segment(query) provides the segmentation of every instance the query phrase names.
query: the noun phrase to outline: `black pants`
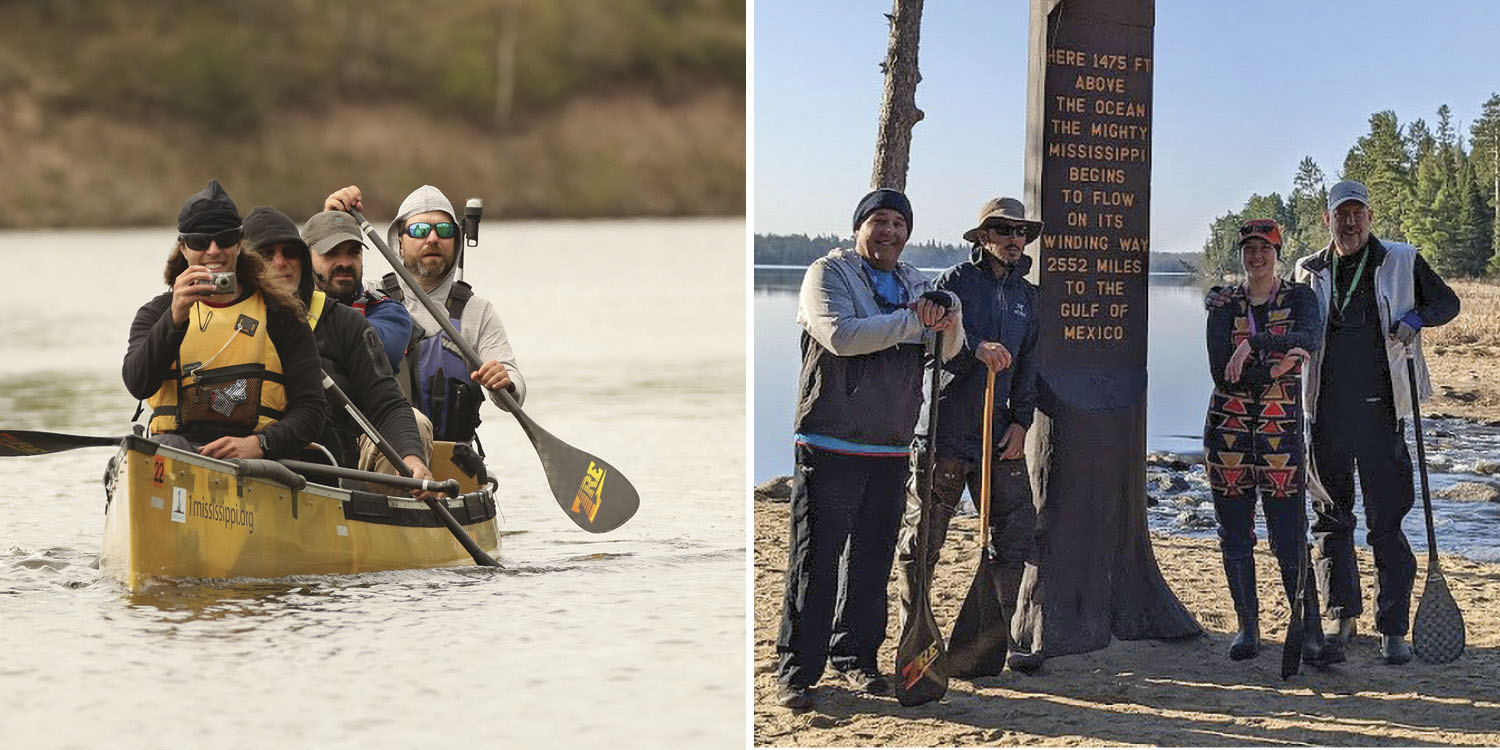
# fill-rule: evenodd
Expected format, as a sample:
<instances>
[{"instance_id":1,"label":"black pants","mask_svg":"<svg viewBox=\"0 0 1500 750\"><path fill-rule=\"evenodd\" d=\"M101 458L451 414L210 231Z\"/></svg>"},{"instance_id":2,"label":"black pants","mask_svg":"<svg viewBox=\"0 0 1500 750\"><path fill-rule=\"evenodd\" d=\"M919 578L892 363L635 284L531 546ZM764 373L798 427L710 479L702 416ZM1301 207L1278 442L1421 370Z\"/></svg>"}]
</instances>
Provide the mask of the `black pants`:
<instances>
[{"instance_id":1,"label":"black pants","mask_svg":"<svg viewBox=\"0 0 1500 750\"><path fill-rule=\"evenodd\" d=\"M1031 554L1036 524L1036 514L1025 458L994 462L992 467L989 530L990 565L986 573L1007 618L1013 615L1024 565ZM951 521L966 486L974 499L981 494L981 464L964 459L940 457L935 463L932 500L928 507L927 572L930 583ZM900 602L899 622L903 625L911 613L917 572L917 542L921 508L919 495L913 486L907 493L907 502L897 547L898 576L897 583Z\"/></svg>"},{"instance_id":2,"label":"black pants","mask_svg":"<svg viewBox=\"0 0 1500 750\"><path fill-rule=\"evenodd\" d=\"M1247 569L1242 580L1230 576L1229 585L1237 613L1244 617L1258 620L1258 596L1254 582L1253 548L1256 540L1254 525L1255 504L1257 493L1253 490L1233 497L1226 497L1217 492L1213 492L1213 503L1218 524L1221 552L1227 571L1237 564ZM1291 583L1290 593L1294 594L1298 571L1306 552L1307 515L1304 493L1300 489L1285 497L1263 496L1262 502L1271 549L1276 557L1284 579Z\"/></svg>"},{"instance_id":3,"label":"black pants","mask_svg":"<svg viewBox=\"0 0 1500 750\"><path fill-rule=\"evenodd\" d=\"M909 469L907 456L854 456L798 445L791 498L791 537L781 626L777 641L778 677L782 684L806 687L816 683L828 661L837 669L876 668L876 654L884 640L888 615L886 590L903 503L903 495Z\"/></svg>"},{"instance_id":4,"label":"black pants","mask_svg":"<svg viewBox=\"0 0 1500 750\"><path fill-rule=\"evenodd\" d=\"M1326 617L1355 617L1363 611L1353 543L1354 517L1354 474L1357 466L1365 515L1368 544L1372 547L1376 570L1376 630L1387 635L1406 635L1409 625L1410 598L1416 571L1415 557L1400 524L1414 504L1413 467L1405 440L1403 421L1396 419L1391 404L1383 400L1339 404L1322 402L1312 429L1312 468L1318 481L1313 483L1314 535L1316 542L1315 568L1318 586L1326 600Z\"/></svg>"}]
</instances>

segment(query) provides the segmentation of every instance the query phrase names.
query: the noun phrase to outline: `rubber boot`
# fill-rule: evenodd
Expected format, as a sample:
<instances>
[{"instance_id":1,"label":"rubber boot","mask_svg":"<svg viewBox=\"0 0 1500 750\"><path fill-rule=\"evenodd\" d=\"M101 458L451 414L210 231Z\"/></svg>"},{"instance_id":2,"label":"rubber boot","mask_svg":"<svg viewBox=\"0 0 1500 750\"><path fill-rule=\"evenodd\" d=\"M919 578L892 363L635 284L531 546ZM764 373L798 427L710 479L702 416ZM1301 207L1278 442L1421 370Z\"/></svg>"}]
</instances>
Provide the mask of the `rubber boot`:
<instances>
[{"instance_id":1,"label":"rubber boot","mask_svg":"<svg viewBox=\"0 0 1500 750\"><path fill-rule=\"evenodd\" d=\"M1343 650L1332 643L1325 636L1320 615L1318 591L1310 571L1304 585L1303 600L1304 633L1302 647L1302 659L1305 663L1316 666L1323 666L1344 661L1345 657ZM1284 584L1289 600L1295 596L1295 589L1297 585L1296 570L1288 571L1283 569Z\"/></svg>"},{"instance_id":2,"label":"rubber boot","mask_svg":"<svg viewBox=\"0 0 1500 750\"><path fill-rule=\"evenodd\" d=\"M1236 661L1254 658L1259 653L1258 599L1256 591L1254 561L1252 556L1223 560L1228 585L1235 608L1239 629L1230 646L1229 657Z\"/></svg>"}]
</instances>

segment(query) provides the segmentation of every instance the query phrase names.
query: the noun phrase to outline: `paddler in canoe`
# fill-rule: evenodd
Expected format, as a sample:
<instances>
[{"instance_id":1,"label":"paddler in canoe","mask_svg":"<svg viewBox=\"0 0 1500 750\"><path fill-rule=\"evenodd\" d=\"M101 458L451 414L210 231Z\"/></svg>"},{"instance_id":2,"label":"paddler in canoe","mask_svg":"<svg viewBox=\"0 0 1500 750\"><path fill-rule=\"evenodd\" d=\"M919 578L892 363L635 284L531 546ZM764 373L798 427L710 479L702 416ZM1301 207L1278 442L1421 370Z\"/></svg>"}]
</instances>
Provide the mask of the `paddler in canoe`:
<instances>
[{"instance_id":1,"label":"paddler in canoe","mask_svg":"<svg viewBox=\"0 0 1500 750\"><path fill-rule=\"evenodd\" d=\"M403 264L430 298L442 307L462 338L483 363L473 369L447 340L448 336L403 279L394 272L383 277L379 290L403 303L413 319L412 338L397 376L405 396L431 423L435 439L477 444L480 406L485 395L480 386L490 391L489 398L502 409L509 410L497 392L503 389L520 406L526 399L526 383L498 312L488 300L475 294L462 277L466 233L446 195L427 184L407 195L387 229L387 244L398 251ZM353 185L335 191L325 199L324 211L363 211L363 193Z\"/></svg>"},{"instance_id":2,"label":"paddler in canoe","mask_svg":"<svg viewBox=\"0 0 1500 750\"><path fill-rule=\"evenodd\" d=\"M275 283L298 298L308 309L307 321L314 333L322 369L394 448L415 479L433 479L429 464L433 446L430 427L419 432L418 424L396 381L377 331L359 312L315 287L312 252L323 254L349 243L363 246L356 223L345 213L323 212L311 218L301 234L292 218L273 208L260 205L246 216L244 241L248 249L261 256L272 269ZM351 414L333 409L316 441L329 450L339 466L354 468L359 462L362 444L369 444L368 451L375 455L375 448ZM387 460L375 471L396 474Z\"/></svg>"},{"instance_id":3,"label":"paddler in canoe","mask_svg":"<svg viewBox=\"0 0 1500 750\"><path fill-rule=\"evenodd\" d=\"M158 443L219 459L287 458L295 456L322 431L326 411L317 348L302 301L275 283L260 256L244 251L242 220L235 203L216 179L184 203L178 217L179 235L165 266L164 281L172 288L144 304L133 319L122 374L127 390L150 408L149 429Z\"/></svg>"}]
</instances>

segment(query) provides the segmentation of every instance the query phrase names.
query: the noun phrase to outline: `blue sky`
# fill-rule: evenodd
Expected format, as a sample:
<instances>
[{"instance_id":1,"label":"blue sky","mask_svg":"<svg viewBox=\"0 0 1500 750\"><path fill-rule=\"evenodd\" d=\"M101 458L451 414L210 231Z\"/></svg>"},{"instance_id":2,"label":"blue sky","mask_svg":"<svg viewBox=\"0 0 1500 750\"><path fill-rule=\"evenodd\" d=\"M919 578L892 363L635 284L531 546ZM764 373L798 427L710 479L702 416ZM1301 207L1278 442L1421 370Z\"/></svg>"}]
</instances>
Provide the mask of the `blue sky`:
<instances>
[{"instance_id":1,"label":"blue sky","mask_svg":"<svg viewBox=\"0 0 1500 750\"><path fill-rule=\"evenodd\" d=\"M1166 0L1156 5L1151 247L1167 252L1198 251L1213 217L1238 208L1251 193L1288 192L1300 158L1311 155L1333 182L1347 152L1376 110L1395 110L1402 125L1421 117L1435 130L1438 106L1448 104L1463 135L1487 98L1500 90L1495 38L1500 31L1500 2L1481 0L1330 2L1322 0ZM755 233L849 233L853 205L869 186L883 82L878 66L887 49L889 0L757 0L753 7L753 225ZM918 105L927 116L914 130L907 191L915 206L913 241L937 239L957 244L986 196L1022 193L1028 0L926 0L922 19Z\"/></svg>"}]
</instances>

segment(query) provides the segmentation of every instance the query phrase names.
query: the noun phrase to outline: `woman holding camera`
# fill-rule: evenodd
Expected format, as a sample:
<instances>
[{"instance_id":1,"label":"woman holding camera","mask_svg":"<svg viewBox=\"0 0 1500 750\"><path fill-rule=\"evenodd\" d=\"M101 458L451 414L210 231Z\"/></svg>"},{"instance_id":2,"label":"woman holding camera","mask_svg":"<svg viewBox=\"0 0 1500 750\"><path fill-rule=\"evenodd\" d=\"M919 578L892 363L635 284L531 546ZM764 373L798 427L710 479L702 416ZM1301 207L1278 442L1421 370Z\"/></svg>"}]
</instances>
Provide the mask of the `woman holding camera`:
<instances>
[{"instance_id":1,"label":"woman holding camera","mask_svg":"<svg viewBox=\"0 0 1500 750\"><path fill-rule=\"evenodd\" d=\"M164 279L171 289L141 306L133 320L122 376L130 393L150 406L150 431L157 442L215 458L278 458L294 455L319 434L325 415L318 354L302 305L294 296L270 283L269 271L258 254L241 252L242 222L236 206L216 179L185 203L178 216L179 236L166 265Z\"/></svg>"},{"instance_id":2,"label":"woman holding camera","mask_svg":"<svg viewBox=\"0 0 1500 750\"><path fill-rule=\"evenodd\" d=\"M1253 219L1240 226L1238 247L1247 280L1229 291L1229 301L1209 312L1206 328L1210 370L1215 384L1204 429L1205 456L1217 522L1223 564L1239 627L1228 652L1232 660L1252 659L1259 651L1259 607L1252 551L1255 543L1255 502L1259 496L1272 549L1279 563L1283 586L1290 601L1297 602L1300 587L1307 625L1303 647L1303 660L1320 664L1336 657L1325 651L1315 587L1307 579L1306 452L1304 448L1301 373L1301 362L1321 345L1322 320L1316 296L1309 287L1276 277L1282 241L1279 225L1270 219Z\"/></svg>"}]
</instances>

